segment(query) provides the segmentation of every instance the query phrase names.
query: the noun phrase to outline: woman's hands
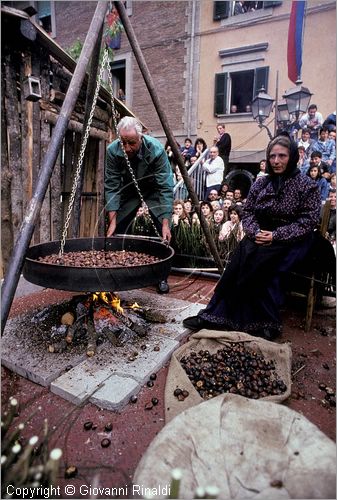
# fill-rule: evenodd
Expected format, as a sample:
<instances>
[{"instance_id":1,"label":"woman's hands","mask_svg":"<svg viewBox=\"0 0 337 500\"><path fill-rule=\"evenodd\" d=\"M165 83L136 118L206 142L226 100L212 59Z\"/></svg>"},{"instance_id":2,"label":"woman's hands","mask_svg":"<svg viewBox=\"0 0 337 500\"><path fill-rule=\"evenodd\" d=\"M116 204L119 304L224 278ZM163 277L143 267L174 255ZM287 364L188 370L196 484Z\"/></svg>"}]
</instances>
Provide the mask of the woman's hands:
<instances>
[{"instance_id":1,"label":"woman's hands","mask_svg":"<svg viewBox=\"0 0 337 500\"><path fill-rule=\"evenodd\" d=\"M272 243L273 237L273 233L270 231L261 230L256 234L255 239L255 243L261 245L269 245Z\"/></svg>"}]
</instances>

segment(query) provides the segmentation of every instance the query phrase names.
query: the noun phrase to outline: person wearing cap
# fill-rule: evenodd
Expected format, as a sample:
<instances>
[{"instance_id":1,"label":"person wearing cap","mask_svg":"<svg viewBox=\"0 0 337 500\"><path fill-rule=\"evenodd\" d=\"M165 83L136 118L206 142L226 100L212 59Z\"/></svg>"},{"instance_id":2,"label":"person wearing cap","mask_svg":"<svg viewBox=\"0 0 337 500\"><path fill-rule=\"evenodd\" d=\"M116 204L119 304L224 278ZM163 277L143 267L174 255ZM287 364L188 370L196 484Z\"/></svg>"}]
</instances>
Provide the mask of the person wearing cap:
<instances>
[{"instance_id":1,"label":"person wearing cap","mask_svg":"<svg viewBox=\"0 0 337 500\"><path fill-rule=\"evenodd\" d=\"M163 240L169 243L171 238L170 230L173 201L173 173L166 153L161 143L156 139L143 133L141 124L136 118L127 116L120 120L117 126L119 137L108 146L107 153L105 175L105 198L108 220L107 237L111 237L116 232L124 234L130 232L135 215L142 202L127 163L122 147L123 146L132 171L156 228ZM169 289L166 279L158 284L158 293L167 293Z\"/></svg>"}]
</instances>

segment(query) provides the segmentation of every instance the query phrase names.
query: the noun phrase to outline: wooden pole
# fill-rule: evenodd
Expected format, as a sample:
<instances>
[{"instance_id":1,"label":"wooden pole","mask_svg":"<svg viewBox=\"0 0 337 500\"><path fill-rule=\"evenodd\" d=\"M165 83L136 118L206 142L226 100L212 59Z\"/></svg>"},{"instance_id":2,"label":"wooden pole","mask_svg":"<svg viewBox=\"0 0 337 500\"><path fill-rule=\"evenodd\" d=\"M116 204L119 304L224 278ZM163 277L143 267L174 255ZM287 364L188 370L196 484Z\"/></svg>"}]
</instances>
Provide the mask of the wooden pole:
<instances>
[{"instance_id":1,"label":"wooden pole","mask_svg":"<svg viewBox=\"0 0 337 500\"><path fill-rule=\"evenodd\" d=\"M73 75L57 122L55 127L45 156L42 163L37 184L25 216L15 245L10 263L2 286L1 295L2 302L1 317L1 332L3 333L9 313L26 255L49 183L67 128L70 117L76 103L86 72L87 67L102 26L107 9L108 1L98 1L95 12Z\"/></svg>"},{"instance_id":2,"label":"wooden pole","mask_svg":"<svg viewBox=\"0 0 337 500\"><path fill-rule=\"evenodd\" d=\"M156 110L172 150L175 156L190 197L196 209L210 250L220 272L223 272L223 264L221 260L214 241L210 231L209 226L202 213L199 206L199 200L196 194L182 157L176 143L176 141L172 133L164 110L160 102L150 73L128 16L124 7L123 1L115 1L114 3L118 12L133 51Z\"/></svg>"}]
</instances>

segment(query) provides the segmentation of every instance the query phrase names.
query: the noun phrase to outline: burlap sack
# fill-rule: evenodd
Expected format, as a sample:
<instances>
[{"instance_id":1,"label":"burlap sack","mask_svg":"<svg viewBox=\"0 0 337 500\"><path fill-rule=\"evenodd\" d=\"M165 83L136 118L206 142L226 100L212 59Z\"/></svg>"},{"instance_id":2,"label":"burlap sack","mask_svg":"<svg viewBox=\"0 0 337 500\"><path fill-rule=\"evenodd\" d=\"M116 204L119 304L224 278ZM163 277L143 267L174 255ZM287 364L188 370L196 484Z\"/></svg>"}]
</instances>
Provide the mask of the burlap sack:
<instances>
[{"instance_id":1,"label":"burlap sack","mask_svg":"<svg viewBox=\"0 0 337 500\"><path fill-rule=\"evenodd\" d=\"M224 343L230 343L245 342L245 348L250 349L262 354L266 360L273 360L275 364L275 371L287 386L287 390L281 395L272 395L261 399L277 402L281 402L285 400L290 396L291 390L291 349L289 344L280 344L272 342L240 332L233 331L227 332L203 329L191 336L189 342L183 345L175 351L171 359L165 389L165 419L167 423L178 414L187 409L204 401L190 381L179 361L183 356L188 355L191 351L208 350L211 354L222 348ZM183 401L179 401L173 394L177 387L185 389L189 392L189 396Z\"/></svg>"},{"instance_id":2,"label":"burlap sack","mask_svg":"<svg viewBox=\"0 0 337 500\"><path fill-rule=\"evenodd\" d=\"M187 499L195 498L196 487L217 486L220 492L217 498L226 500L261 499L269 500L297 498L306 499L325 499L336 498L336 475L335 471L336 453L336 444L302 415L282 405L263 400L254 400L233 394L221 395L189 409L180 414L165 426L152 442L137 467L133 481L134 485L142 485L143 493L150 491L153 498L167 498L161 493L170 485L172 468L181 468L182 477L178 499Z\"/></svg>"}]
</instances>

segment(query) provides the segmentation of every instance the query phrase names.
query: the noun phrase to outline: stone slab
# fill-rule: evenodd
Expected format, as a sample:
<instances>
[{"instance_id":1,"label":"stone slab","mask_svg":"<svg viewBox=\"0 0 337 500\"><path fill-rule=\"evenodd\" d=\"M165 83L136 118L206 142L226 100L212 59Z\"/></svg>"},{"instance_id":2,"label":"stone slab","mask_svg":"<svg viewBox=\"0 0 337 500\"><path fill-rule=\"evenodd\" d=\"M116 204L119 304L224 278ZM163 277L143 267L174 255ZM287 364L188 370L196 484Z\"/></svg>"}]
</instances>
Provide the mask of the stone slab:
<instances>
[{"instance_id":1,"label":"stone slab","mask_svg":"<svg viewBox=\"0 0 337 500\"><path fill-rule=\"evenodd\" d=\"M95 357L87 359L72 369L62 375L53 381L50 386L50 391L75 404L79 405L90 398L99 388L103 387L104 383L113 375L113 371L112 367L100 367L97 361L97 352Z\"/></svg>"},{"instance_id":2,"label":"stone slab","mask_svg":"<svg viewBox=\"0 0 337 500\"><path fill-rule=\"evenodd\" d=\"M1 344L1 362L4 366L23 377L45 387L49 387L50 383L64 372L71 366L75 366L82 361L86 359L86 353L65 352L60 355L56 355L47 351L45 347L39 347L40 338L38 329L32 331L25 328L26 317L22 315L15 318L12 318L7 321Z\"/></svg>"},{"instance_id":3,"label":"stone slab","mask_svg":"<svg viewBox=\"0 0 337 500\"><path fill-rule=\"evenodd\" d=\"M167 338L151 335L151 338L147 339L146 344L146 349L137 351L130 349L127 345L122 356L122 351L107 343L103 344L94 357L85 360L71 370L65 373L52 382L50 387L52 392L78 405L90 398L93 392L109 383L109 379L113 376L123 377L127 380L132 379L139 385L139 389L148 379L150 374L159 370L171 356L172 352L180 345L177 341ZM131 362L129 358L132 352L138 353ZM159 347L159 351L153 351L155 346ZM96 392L95 396L97 400Z\"/></svg>"},{"instance_id":4,"label":"stone slab","mask_svg":"<svg viewBox=\"0 0 337 500\"><path fill-rule=\"evenodd\" d=\"M112 410L116 411L122 409L129 401L132 395L134 395L138 393L141 387L134 379L122 377L114 375L107 380L105 382L102 388L100 389L90 398L90 402L104 409Z\"/></svg>"},{"instance_id":5,"label":"stone slab","mask_svg":"<svg viewBox=\"0 0 337 500\"><path fill-rule=\"evenodd\" d=\"M47 348L52 330L57 322L54 318L49 316L43 328L40 323L44 321L44 315L48 308L27 313L7 321L2 343L2 364L22 376L36 383L50 388L52 392L78 405L88 400L103 408L117 409L122 407L129 399L131 395L137 393L152 373L157 372L170 358L173 352L179 345L179 341L190 332L182 326L182 319L199 311L202 305L171 298L167 295L152 294L141 289L118 293L121 299L130 302L136 301L143 306L160 313L166 318L167 323L149 323L148 335L144 338L137 337L135 341L120 347L115 346L106 341L98 347L96 355L92 358L87 358L84 345L74 346L61 354L49 353ZM39 318L36 323L36 312ZM43 330L43 341L40 339Z\"/></svg>"}]
</instances>

